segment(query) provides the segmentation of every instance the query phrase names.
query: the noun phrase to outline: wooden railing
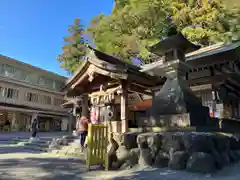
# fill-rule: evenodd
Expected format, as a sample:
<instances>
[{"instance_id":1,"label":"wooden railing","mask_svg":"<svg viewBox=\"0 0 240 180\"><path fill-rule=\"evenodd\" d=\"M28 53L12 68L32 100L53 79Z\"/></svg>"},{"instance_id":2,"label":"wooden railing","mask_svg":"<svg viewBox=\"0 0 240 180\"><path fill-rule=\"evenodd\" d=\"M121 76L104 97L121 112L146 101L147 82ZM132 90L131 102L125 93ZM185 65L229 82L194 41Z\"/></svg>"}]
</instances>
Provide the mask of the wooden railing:
<instances>
[{"instance_id":1,"label":"wooden railing","mask_svg":"<svg viewBox=\"0 0 240 180\"><path fill-rule=\"evenodd\" d=\"M108 128L106 125L102 124L89 124L88 130L87 149L86 163L86 167L89 171L91 165L101 165L105 166L105 169L108 170L108 158L107 154L108 136Z\"/></svg>"}]
</instances>

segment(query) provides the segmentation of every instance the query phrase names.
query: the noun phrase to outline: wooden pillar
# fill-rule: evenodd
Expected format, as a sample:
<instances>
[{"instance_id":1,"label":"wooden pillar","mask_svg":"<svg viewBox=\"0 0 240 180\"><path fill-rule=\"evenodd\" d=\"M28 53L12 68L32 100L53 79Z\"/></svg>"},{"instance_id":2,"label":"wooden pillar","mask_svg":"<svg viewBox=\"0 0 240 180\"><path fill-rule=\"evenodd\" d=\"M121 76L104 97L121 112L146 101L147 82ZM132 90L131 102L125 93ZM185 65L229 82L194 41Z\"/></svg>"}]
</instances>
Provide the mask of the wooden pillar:
<instances>
[{"instance_id":1,"label":"wooden pillar","mask_svg":"<svg viewBox=\"0 0 240 180\"><path fill-rule=\"evenodd\" d=\"M216 93L215 85L213 81L212 84L212 114L215 118L216 107L216 103L217 99L215 98L217 98ZM212 65L210 68L209 67L211 77L214 77L215 75L215 71Z\"/></svg>"},{"instance_id":2,"label":"wooden pillar","mask_svg":"<svg viewBox=\"0 0 240 180\"><path fill-rule=\"evenodd\" d=\"M11 127L12 132L13 131L17 131L16 124L17 126L17 120L18 116L17 118L17 112L13 112L12 116Z\"/></svg>"},{"instance_id":3,"label":"wooden pillar","mask_svg":"<svg viewBox=\"0 0 240 180\"><path fill-rule=\"evenodd\" d=\"M88 117L88 107L89 109L88 104L88 94L86 94L82 96L82 114L80 115Z\"/></svg>"},{"instance_id":4,"label":"wooden pillar","mask_svg":"<svg viewBox=\"0 0 240 180\"><path fill-rule=\"evenodd\" d=\"M68 130L69 134L72 134L73 118L75 117L71 114L69 114L68 126Z\"/></svg>"},{"instance_id":5,"label":"wooden pillar","mask_svg":"<svg viewBox=\"0 0 240 180\"><path fill-rule=\"evenodd\" d=\"M121 127L122 133L128 132L128 118L127 114L128 115L127 111L129 110L127 110L128 104L128 90L126 86L124 85L122 86L121 101L121 117L122 129Z\"/></svg>"}]
</instances>

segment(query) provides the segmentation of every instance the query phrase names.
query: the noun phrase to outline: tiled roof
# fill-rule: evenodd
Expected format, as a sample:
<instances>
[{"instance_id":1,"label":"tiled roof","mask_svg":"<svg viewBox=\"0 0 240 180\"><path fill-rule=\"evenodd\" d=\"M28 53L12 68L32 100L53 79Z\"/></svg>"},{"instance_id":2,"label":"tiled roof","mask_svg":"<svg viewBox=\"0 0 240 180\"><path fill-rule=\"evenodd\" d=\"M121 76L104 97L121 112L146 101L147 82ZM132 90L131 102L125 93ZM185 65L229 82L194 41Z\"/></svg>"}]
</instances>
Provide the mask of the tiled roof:
<instances>
[{"instance_id":1,"label":"tiled roof","mask_svg":"<svg viewBox=\"0 0 240 180\"><path fill-rule=\"evenodd\" d=\"M207 56L212 55L219 53L224 52L231 50L233 50L239 47L240 47L240 41L239 41L229 44L220 43L205 47L200 49L187 54L186 55L186 60L191 60Z\"/></svg>"}]
</instances>

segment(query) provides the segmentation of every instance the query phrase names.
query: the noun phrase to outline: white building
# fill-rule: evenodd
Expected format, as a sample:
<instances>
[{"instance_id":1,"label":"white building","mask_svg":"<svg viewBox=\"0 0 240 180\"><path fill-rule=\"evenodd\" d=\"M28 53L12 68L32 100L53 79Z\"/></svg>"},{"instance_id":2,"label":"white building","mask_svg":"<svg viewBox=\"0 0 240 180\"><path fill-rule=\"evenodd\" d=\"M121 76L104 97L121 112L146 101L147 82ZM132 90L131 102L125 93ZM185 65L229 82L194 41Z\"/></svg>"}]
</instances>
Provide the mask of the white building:
<instances>
[{"instance_id":1,"label":"white building","mask_svg":"<svg viewBox=\"0 0 240 180\"><path fill-rule=\"evenodd\" d=\"M31 123L31 120L36 117L40 120L40 131L59 131L68 120L68 115L67 110L60 107L60 105L64 103L64 94L60 90L64 84L67 78L45 70L26 64L5 56L0 55L0 131L3 131L7 129L11 131L28 131ZM6 126L6 122L10 122L10 126Z\"/></svg>"}]
</instances>

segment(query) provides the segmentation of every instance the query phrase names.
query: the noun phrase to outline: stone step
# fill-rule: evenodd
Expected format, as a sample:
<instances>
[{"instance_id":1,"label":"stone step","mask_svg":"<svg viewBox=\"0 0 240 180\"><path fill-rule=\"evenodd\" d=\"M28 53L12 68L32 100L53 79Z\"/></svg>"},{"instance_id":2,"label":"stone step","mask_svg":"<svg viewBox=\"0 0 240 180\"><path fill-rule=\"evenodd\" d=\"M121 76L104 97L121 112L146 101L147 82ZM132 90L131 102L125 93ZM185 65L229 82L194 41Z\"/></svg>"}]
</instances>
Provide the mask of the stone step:
<instances>
[{"instance_id":1,"label":"stone step","mask_svg":"<svg viewBox=\"0 0 240 180\"><path fill-rule=\"evenodd\" d=\"M23 145L28 146L35 146L43 148L48 148L49 146L47 143L43 144L42 142L41 144L35 143L26 143Z\"/></svg>"},{"instance_id":2,"label":"stone step","mask_svg":"<svg viewBox=\"0 0 240 180\"><path fill-rule=\"evenodd\" d=\"M30 141L32 140L28 141L31 143L40 144L50 144L51 141L42 140L40 139L41 140L36 140Z\"/></svg>"},{"instance_id":3,"label":"stone step","mask_svg":"<svg viewBox=\"0 0 240 180\"><path fill-rule=\"evenodd\" d=\"M24 149L32 150L35 151L48 152L48 149L47 148L43 148L36 146L32 146L26 145L28 146L24 146Z\"/></svg>"},{"instance_id":4,"label":"stone step","mask_svg":"<svg viewBox=\"0 0 240 180\"><path fill-rule=\"evenodd\" d=\"M9 141L13 142L11 143L14 144L25 143L29 141L29 139L13 139Z\"/></svg>"},{"instance_id":5,"label":"stone step","mask_svg":"<svg viewBox=\"0 0 240 180\"><path fill-rule=\"evenodd\" d=\"M58 150L53 150L50 152L56 154L61 155L65 155L69 156L78 157L84 158L85 156L84 152L82 152L81 153L80 148L76 148L69 146L65 146Z\"/></svg>"},{"instance_id":6,"label":"stone step","mask_svg":"<svg viewBox=\"0 0 240 180\"><path fill-rule=\"evenodd\" d=\"M55 151L60 153L61 154L66 154L66 153L70 147L70 143L72 147L74 143L75 144L77 144L74 146L79 146L79 142L78 138L76 141L76 137L72 136L64 136L62 137L57 137L53 138L47 137L37 137L37 139L33 140L28 139L24 139L16 138L15 141L18 141L22 146L23 144L25 148L34 150L38 150L48 152L53 152ZM49 148L49 146L51 143L53 139L57 139L59 138L63 139L62 138L66 139L69 144L69 145L61 145L57 147L53 147ZM76 142L76 143L73 142L77 141Z\"/></svg>"},{"instance_id":7,"label":"stone step","mask_svg":"<svg viewBox=\"0 0 240 180\"><path fill-rule=\"evenodd\" d=\"M55 138L49 137L40 137L37 139L44 141L51 141Z\"/></svg>"},{"instance_id":8,"label":"stone step","mask_svg":"<svg viewBox=\"0 0 240 180\"><path fill-rule=\"evenodd\" d=\"M4 141L0 140L0 145L9 145L13 144L11 140L10 142L8 139L8 141L2 140Z\"/></svg>"},{"instance_id":9,"label":"stone step","mask_svg":"<svg viewBox=\"0 0 240 180\"><path fill-rule=\"evenodd\" d=\"M12 139L6 138L0 138L0 142L9 141Z\"/></svg>"}]
</instances>

